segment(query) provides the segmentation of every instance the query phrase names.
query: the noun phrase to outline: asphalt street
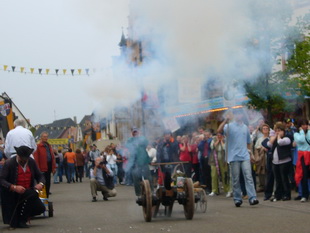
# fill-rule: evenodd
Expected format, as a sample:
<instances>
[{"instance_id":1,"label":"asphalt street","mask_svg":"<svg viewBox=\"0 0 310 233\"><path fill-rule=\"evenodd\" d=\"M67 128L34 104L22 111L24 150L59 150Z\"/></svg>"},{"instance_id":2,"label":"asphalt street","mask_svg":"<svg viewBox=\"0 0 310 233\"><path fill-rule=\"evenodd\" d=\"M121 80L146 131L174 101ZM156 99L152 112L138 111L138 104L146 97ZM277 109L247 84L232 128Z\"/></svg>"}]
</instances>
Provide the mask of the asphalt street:
<instances>
[{"instance_id":1,"label":"asphalt street","mask_svg":"<svg viewBox=\"0 0 310 233\"><path fill-rule=\"evenodd\" d=\"M53 184L51 190L52 194L48 200L53 202L54 210L54 217L47 217L41 216L31 220L30 229L21 229L9 230L8 225L4 225L0 220L0 232L63 233L90 233L94 232L98 233L102 232L117 233L140 233L174 232L178 233L199 232L276 232L286 233L297 232L310 232L310 203L300 203L300 201L281 201L275 202L263 201L261 192L258 197L260 204L256 206L250 206L246 200L240 208L235 208L232 198L226 198L224 194L212 197L208 197L207 213L202 213L200 209L196 210L193 220L186 220L184 214L182 205L175 202L171 218L165 217L161 214L150 222L145 222L143 217L142 208L135 203L134 187L120 185L116 187L118 195L104 202L100 193L97 202L91 202L91 198L89 180L85 179L82 183L69 184L65 183ZM295 191L292 196L296 195Z\"/></svg>"}]
</instances>

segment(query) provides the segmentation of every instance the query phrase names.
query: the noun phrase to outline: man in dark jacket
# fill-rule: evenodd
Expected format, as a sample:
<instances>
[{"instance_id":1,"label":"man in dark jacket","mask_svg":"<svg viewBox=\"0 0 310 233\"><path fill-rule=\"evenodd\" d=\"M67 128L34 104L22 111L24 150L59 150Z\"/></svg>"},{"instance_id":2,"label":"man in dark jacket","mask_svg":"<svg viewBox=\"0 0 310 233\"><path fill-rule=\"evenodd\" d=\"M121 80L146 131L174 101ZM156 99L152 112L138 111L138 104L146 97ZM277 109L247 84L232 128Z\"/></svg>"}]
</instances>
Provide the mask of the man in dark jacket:
<instances>
[{"instance_id":1,"label":"man in dark jacket","mask_svg":"<svg viewBox=\"0 0 310 233\"><path fill-rule=\"evenodd\" d=\"M172 136L170 131L166 130L164 133L164 135L163 140L160 141L157 147L157 162L161 163L172 162L178 162L179 160L178 149L178 145L177 143Z\"/></svg>"},{"instance_id":2,"label":"man in dark jacket","mask_svg":"<svg viewBox=\"0 0 310 233\"><path fill-rule=\"evenodd\" d=\"M2 215L4 224L9 224L13 228L26 228L30 227L25 223L30 217L41 214L45 211L45 207L39 198L37 191L43 188L45 180L42 174L39 170L35 161L29 157L34 150L26 146L15 147L17 156L7 160L0 175L0 179L2 203Z\"/></svg>"},{"instance_id":3,"label":"man in dark jacket","mask_svg":"<svg viewBox=\"0 0 310 233\"><path fill-rule=\"evenodd\" d=\"M172 136L171 132L167 129L164 133L164 137L163 138L159 143L157 147L157 162L160 163L179 162L178 144L174 139ZM166 165L161 165L161 173L158 175L163 178L160 179L160 183L162 179L166 179L164 183L166 187L165 188L169 190L171 189L171 179L172 171L174 167L173 165L168 164Z\"/></svg>"}]
</instances>

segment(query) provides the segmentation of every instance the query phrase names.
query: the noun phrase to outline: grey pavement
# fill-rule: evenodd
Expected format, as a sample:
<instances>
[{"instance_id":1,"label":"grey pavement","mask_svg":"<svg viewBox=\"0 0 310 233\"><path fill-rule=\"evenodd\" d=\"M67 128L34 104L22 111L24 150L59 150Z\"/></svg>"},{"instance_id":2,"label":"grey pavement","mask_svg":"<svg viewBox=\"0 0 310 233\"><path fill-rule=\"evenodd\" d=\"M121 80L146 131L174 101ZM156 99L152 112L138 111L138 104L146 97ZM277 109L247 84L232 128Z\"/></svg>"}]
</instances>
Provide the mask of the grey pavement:
<instances>
[{"instance_id":1,"label":"grey pavement","mask_svg":"<svg viewBox=\"0 0 310 233\"><path fill-rule=\"evenodd\" d=\"M102 232L117 233L135 233L176 232L180 233L185 232L248 232L279 232L283 233L287 232L310 233L310 203L300 203L300 201L285 201L271 202L262 200L262 194L259 194L260 205L254 206L250 206L246 200L240 208L235 208L232 198L226 198L224 194L213 197L208 197L208 205L207 212L203 213L198 209L195 213L193 220L186 220L183 211L183 206L175 202L171 218L164 217L163 214L149 222L144 221L142 210L135 202L134 190L132 186L117 186L118 196L103 202L101 193L97 202L91 202L89 180L85 179L82 183L69 184L65 183L57 184L52 184L51 190L52 194L49 200L53 202L54 210L54 217L41 217L31 220L30 229L21 229L9 230L9 226L3 224L1 215L0 228L0 232L59 233L98 233ZM293 191L292 195L293 197L297 194Z\"/></svg>"}]
</instances>

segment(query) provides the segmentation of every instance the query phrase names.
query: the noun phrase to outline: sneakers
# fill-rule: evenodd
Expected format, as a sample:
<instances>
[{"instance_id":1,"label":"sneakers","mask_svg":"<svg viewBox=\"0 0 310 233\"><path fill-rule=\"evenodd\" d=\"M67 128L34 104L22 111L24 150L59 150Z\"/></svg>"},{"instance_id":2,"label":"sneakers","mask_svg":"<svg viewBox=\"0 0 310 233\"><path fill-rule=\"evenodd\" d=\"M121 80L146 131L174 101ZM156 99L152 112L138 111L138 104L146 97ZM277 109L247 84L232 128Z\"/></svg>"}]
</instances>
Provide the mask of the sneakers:
<instances>
[{"instance_id":1,"label":"sneakers","mask_svg":"<svg viewBox=\"0 0 310 233\"><path fill-rule=\"evenodd\" d=\"M241 206L243 202L241 200L237 200L236 202L235 200L235 205L236 207L240 207Z\"/></svg>"},{"instance_id":2,"label":"sneakers","mask_svg":"<svg viewBox=\"0 0 310 233\"><path fill-rule=\"evenodd\" d=\"M212 192L208 195L210 196L214 196L219 195L214 192Z\"/></svg>"},{"instance_id":3,"label":"sneakers","mask_svg":"<svg viewBox=\"0 0 310 233\"><path fill-rule=\"evenodd\" d=\"M295 200L301 200L303 198L300 196L298 196L293 199Z\"/></svg>"},{"instance_id":4,"label":"sneakers","mask_svg":"<svg viewBox=\"0 0 310 233\"><path fill-rule=\"evenodd\" d=\"M271 198L270 199L271 202L276 202L282 199L274 198L275 197Z\"/></svg>"},{"instance_id":5,"label":"sneakers","mask_svg":"<svg viewBox=\"0 0 310 233\"><path fill-rule=\"evenodd\" d=\"M303 196L300 200L300 202L307 202L307 199L304 197Z\"/></svg>"},{"instance_id":6,"label":"sneakers","mask_svg":"<svg viewBox=\"0 0 310 233\"><path fill-rule=\"evenodd\" d=\"M103 197L104 202L105 201L108 201L108 198L107 197Z\"/></svg>"},{"instance_id":7,"label":"sneakers","mask_svg":"<svg viewBox=\"0 0 310 233\"><path fill-rule=\"evenodd\" d=\"M93 197L92 202L96 202L97 201L96 197Z\"/></svg>"},{"instance_id":8,"label":"sneakers","mask_svg":"<svg viewBox=\"0 0 310 233\"><path fill-rule=\"evenodd\" d=\"M227 192L226 198L232 197L232 192Z\"/></svg>"},{"instance_id":9,"label":"sneakers","mask_svg":"<svg viewBox=\"0 0 310 233\"><path fill-rule=\"evenodd\" d=\"M255 205L259 204L259 201L255 198L254 198L249 201L250 205Z\"/></svg>"},{"instance_id":10,"label":"sneakers","mask_svg":"<svg viewBox=\"0 0 310 233\"><path fill-rule=\"evenodd\" d=\"M271 200L269 199L272 197L266 197L265 195L264 200L265 201Z\"/></svg>"}]
</instances>

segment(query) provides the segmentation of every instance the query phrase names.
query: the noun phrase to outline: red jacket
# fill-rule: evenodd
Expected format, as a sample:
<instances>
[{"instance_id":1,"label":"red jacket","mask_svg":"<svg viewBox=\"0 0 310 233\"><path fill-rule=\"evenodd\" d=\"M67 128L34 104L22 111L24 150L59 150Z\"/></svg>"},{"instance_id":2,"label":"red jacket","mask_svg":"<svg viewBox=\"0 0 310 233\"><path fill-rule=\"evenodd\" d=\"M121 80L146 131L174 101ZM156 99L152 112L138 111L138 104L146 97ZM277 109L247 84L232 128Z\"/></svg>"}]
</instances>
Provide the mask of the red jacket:
<instances>
[{"instance_id":1,"label":"red jacket","mask_svg":"<svg viewBox=\"0 0 310 233\"><path fill-rule=\"evenodd\" d=\"M310 151L298 151L298 157L296 165L295 177L296 185L298 186L302 179L304 174L301 161L302 156L304 159L304 163L307 167L308 166L310 165Z\"/></svg>"},{"instance_id":2,"label":"red jacket","mask_svg":"<svg viewBox=\"0 0 310 233\"><path fill-rule=\"evenodd\" d=\"M34 154L34 157L36 162L38 166L40 171L43 172L47 172L48 170L47 160L47 156L46 149L43 142L42 142L38 144L37 145L37 149ZM47 142L47 144L49 147L50 153L52 157L52 172L54 172L56 168L55 156L54 155L52 147Z\"/></svg>"}]
</instances>

